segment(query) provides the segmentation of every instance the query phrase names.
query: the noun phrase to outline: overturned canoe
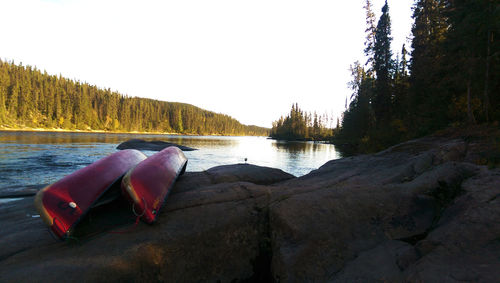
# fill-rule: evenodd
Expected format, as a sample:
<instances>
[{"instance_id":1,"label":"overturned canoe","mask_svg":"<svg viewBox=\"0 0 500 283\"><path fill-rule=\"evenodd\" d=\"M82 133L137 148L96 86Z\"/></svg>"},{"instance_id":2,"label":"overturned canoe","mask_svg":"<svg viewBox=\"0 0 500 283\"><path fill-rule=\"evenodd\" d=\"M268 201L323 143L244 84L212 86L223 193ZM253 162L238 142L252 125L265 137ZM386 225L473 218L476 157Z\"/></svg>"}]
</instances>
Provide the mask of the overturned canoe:
<instances>
[{"instance_id":1,"label":"overturned canoe","mask_svg":"<svg viewBox=\"0 0 500 283\"><path fill-rule=\"evenodd\" d=\"M157 216L177 177L185 171L187 164L187 159L181 150L177 147L171 146L149 157L140 163L126 174L122 181L122 191L126 197L132 201L134 213L141 217L144 222L152 223L156 220Z\"/></svg>"},{"instance_id":2,"label":"overturned canoe","mask_svg":"<svg viewBox=\"0 0 500 283\"><path fill-rule=\"evenodd\" d=\"M35 198L35 206L44 221L58 237L63 239L70 236L75 226L86 214L89 210L100 198L115 182L119 182L125 173L147 157L138 150L124 150L112 154L95 162L88 166L78 170L53 184L46 187L38 192Z\"/></svg>"}]
</instances>

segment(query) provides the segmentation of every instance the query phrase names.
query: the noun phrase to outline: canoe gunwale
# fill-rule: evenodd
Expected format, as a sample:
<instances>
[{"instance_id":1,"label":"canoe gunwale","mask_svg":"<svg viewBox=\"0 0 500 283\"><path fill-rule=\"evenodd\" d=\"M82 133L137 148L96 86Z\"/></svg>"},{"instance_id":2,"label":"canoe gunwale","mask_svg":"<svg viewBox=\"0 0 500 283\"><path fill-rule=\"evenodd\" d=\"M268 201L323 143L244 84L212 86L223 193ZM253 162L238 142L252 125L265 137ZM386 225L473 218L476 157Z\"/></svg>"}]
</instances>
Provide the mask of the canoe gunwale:
<instances>
[{"instance_id":1,"label":"canoe gunwale","mask_svg":"<svg viewBox=\"0 0 500 283\"><path fill-rule=\"evenodd\" d=\"M188 162L187 158L185 158L183 166L180 167L180 170L177 170L176 174L173 180L173 181L167 189L167 192L164 197L161 204L156 211L156 213L154 213L154 218L151 224L155 222L156 222L157 218L160 213L162 208L165 206L166 200L170 193L178 178L184 173L187 166L187 162ZM143 210L146 211L146 210L147 209Z\"/></svg>"},{"instance_id":2,"label":"canoe gunwale","mask_svg":"<svg viewBox=\"0 0 500 283\"><path fill-rule=\"evenodd\" d=\"M135 169L139 164L133 168L129 170L125 176L122 181L122 191L125 195L132 203L132 208L136 216L140 216L135 212L135 205L140 206L142 201L144 207L141 215L141 219L148 224L152 224L157 221L157 218L165 204L166 200L170 193L178 178L186 171L188 160L181 150L178 147L179 151L175 154L180 155L181 163L176 170L170 183L165 189L166 193L160 201L162 202L160 204L155 210L156 204L152 205L153 210L151 211L151 215L149 215L148 208L148 202L143 198L145 197L140 197L141 192L137 192L135 188L131 179ZM146 158L143 162L148 160ZM151 217L153 219L148 219ZM165 150L169 148L163 149Z\"/></svg>"}]
</instances>

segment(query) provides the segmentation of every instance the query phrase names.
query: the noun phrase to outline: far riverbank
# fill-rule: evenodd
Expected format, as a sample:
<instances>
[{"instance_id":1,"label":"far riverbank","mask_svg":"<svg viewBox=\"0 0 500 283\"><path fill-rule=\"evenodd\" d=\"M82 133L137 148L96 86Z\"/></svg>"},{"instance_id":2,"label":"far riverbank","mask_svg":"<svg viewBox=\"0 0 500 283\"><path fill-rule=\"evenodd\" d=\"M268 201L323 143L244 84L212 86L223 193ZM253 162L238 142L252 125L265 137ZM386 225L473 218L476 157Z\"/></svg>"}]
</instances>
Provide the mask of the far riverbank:
<instances>
[{"instance_id":1,"label":"far riverbank","mask_svg":"<svg viewBox=\"0 0 500 283\"><path fill-rule=\"evenodd\" d=\"M59 128L43 128L21 127L12 127L0 126L0 131L13 132L53 132L76 133L91 133L114 134L121 134L144 135L162 135L185 136L236 136L248 136L263 137L267 137L267 135L235 135L213 134L200 134L186 133L164 132L153 132L131 131L118 131L96 130L67 129Z\"/></svg>"}]
</instances>

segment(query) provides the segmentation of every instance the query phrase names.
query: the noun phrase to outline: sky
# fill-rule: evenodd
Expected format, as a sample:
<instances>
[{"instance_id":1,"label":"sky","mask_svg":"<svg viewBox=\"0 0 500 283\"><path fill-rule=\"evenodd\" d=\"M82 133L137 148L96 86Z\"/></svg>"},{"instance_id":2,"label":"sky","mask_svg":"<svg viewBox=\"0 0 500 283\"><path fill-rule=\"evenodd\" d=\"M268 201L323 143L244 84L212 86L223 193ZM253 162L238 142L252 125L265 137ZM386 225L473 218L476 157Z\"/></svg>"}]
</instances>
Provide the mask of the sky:
<instances>
[{"instance_id":1,"label":"sky","mask_svg":"<svg viewBox=\"0 0 500 283\"><path fill-rule=\"evenodd\" d=\"M85 82L132 96L187 103L215 112L227 114L246 124L268 127L281 116L289 113L292 103L298 103L303 110L339 117L344 109L346 97L352 92L346 87L350 79L349 67L356 59L364 63L363 50L365 23L364 0L350 1L315 0L185 0L179 1L157 0L0 0L2 35L0 39L0 59L37 67L50 73ZM393 52L398 54L410 35L413 0L388 0L392 22ZM385 0L372 0L373 8L378 20Z\"/></svg>"}]
</instances>

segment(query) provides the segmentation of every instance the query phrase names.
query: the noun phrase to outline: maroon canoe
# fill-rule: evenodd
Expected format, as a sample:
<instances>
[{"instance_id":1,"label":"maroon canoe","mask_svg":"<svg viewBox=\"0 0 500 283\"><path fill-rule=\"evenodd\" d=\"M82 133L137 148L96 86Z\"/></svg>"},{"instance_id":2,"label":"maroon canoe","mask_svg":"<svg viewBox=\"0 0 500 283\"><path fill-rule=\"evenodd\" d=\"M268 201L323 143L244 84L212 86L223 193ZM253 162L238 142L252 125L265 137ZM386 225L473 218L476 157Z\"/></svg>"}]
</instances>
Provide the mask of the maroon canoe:
<instances>
[{"instance_id":1,"label":"maroon canoe","mask_svg":"<svg viewBox=\"0 0 500 283\"><path fill-rule=\"evenodd\" d=\"M142 218L142 220L148 223L152 223L156 220L157 216L177 177L184 172L187 164L187 159L181 150L174 146L170 146L144 160L126 174L122 180L122 191L133 203L133 209L136 214Z\"/></svg>"},{"instance_id":2,"label":"maroon canoe","mask_svg":"<svg viewBox=\"0 0 500 283\"><path fill-rule=\"evenodd\" d=\"M130 149L117 152L99 160L84 168L80 169L38 192L35 198L35 205L45 223L48 225L57 236L63 239L71 235L75 226L106 191L130 169L146 159L145 155L139 151Z\"/></svg>"}]
</instances>

